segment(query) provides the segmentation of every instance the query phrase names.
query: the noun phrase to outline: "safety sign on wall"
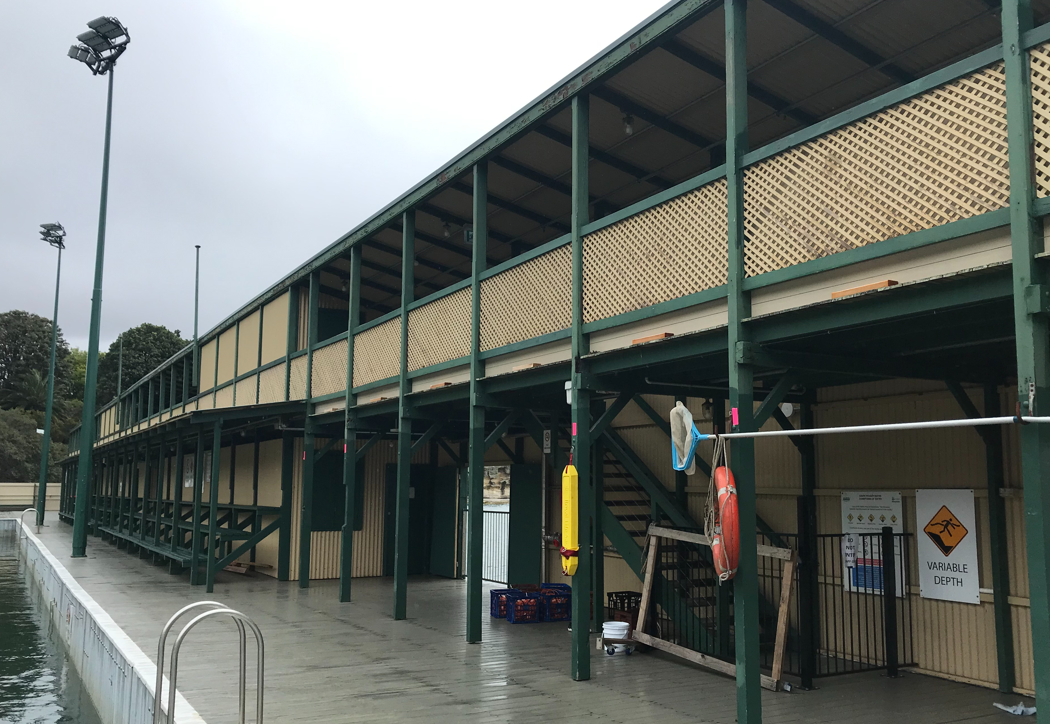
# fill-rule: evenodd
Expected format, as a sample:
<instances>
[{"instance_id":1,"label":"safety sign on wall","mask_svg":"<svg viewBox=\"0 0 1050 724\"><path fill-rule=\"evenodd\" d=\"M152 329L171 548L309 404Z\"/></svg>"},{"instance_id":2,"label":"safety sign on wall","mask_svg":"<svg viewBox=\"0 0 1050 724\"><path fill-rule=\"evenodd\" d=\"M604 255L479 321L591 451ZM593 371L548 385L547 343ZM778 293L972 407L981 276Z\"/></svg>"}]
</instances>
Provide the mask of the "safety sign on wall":
<instances>
[{"instance_id":1,"label":"safety sign on wall","mask_svg":"<svg viewBox=\"0 0 1050 724\"><path fill-rule=\"evenodd\" d=\"M841 493L842 539L842 559L844 588L848 591L871 593L881 593L883 589L883 556L881 536L882 528L888 526L893 529L897 579L896 593L898 597L903 597L905 592L903 559L900 535L903 531L903 516L900 492L868 491L850 491Z\"/></svg>"},{"instance_id":2,"label":"safety sign on wall","mask_svg":"<svg viewBox=\"0 0 1050 724\"><path fill-rule=\"evenodd\" d=\"M920 572L920 595L925 598L979 604L980 599L974 497L973 489L916 490L916 518L919 529L917 536L917 548Z\"/></svg>"}]
</instances>

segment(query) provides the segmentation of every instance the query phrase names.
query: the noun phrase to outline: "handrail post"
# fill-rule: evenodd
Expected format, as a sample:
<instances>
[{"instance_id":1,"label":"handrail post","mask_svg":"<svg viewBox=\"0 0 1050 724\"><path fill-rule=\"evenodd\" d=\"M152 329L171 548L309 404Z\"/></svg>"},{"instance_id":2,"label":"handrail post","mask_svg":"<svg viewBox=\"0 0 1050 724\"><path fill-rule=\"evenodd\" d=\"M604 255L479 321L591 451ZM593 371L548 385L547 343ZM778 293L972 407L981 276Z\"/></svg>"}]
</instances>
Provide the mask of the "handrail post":
<instances>
[{"instance_id":1,"label":"handrail post","mask_svg":"<svg viewBox=\"0 0 1050 724\"><path fill-rule=\"evenodd\" d=\"M882 585L884 613L885 652L888 677L895 678L899 676L898 665L898 633L897 610L897 583L895 537L892 527L884 525L881 535Z\"/></svg>"}]
</instances>

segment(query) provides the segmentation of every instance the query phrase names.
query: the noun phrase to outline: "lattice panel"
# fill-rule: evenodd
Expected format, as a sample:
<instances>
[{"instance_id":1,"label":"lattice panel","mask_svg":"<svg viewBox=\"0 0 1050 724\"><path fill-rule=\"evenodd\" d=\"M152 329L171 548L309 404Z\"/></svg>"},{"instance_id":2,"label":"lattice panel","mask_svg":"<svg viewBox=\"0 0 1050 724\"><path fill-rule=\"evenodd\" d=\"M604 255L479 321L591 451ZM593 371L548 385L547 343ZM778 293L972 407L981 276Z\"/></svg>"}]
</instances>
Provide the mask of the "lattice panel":
<instances>
[{"instance_id":1,"label":"lattice panel","mask_svg":"<svg viewBox=\"0 0 1050 724\"><path fill-rule=\"evenodd\" d=\"M285 400L285 364L278 364L259 373L259 396L258 403L263 404L282 402Z\"/></svg>"},{"instance_id":2,"label":"lattice panel","mask_svg":"<svg viewBox=\"0 0 1050 724\"><path fill-rule=\"evenodd\" d=\"M408 312L408 369L412 371L462 357L470 354L471 330L471 301L472 289L467 287Z\"/></svg>"},{"instance_id":3,"label":"lattice panel","mask_svg":"<svg viewBox=\"0 0 1050 724\"><path fill-rule=\"evenodd\" d=\"M288 400L300 400L305 398L306 392L307 360L306 354L291 360L290 366Z\"/></svg>"},{"instance_id":4,"label":"lattice panel","mask_svg":"<svg viewBox=\"0 0 1050 724\"><path fill-rule=\"evenodd\" d=\"M585 322L600 320L725 284L727 280L727 202L726 183L724 178L587 235L583 241L584 270L583 317Z\"/></svg>"},{"instance_id":5,"label":"lattice panel","mask_svg":"<svg viewBox=\"0 0 1050 724\"><path fill-rule=\"evenodd\" d=\"M1050 197L1050 42L1031 48L1030 55L1031 89L1033 104L1034 157L1036 190L1039 197Z\"/></svg>"},{"instance_id":6,"label":"lattice panel","mask_svg":"<svg viewBox=\"0 0 1050 724\"><path fill-rule=\"evenodd\" d=\"M237 407L257 404L257 377L254 375L236 383L236 405Z\"/></svg>"},{"instance_id":7,"label":"lattice panel","mask_svg":"<svg viewBox=\"0 0 1050 724\"><path fill-rule=\"evenodd\" d=\"M345 390L347 373L347 343L345 339L315 350L313 355L312 386L312 396L317 397L335 393Z\"/></svg>"},{"instance_id":8,"label":"lattice panel","mask_svg":"<svg viewBox=\"0 0 1050 724\"><path fill-rule=\"evenodd\" d=\"M221 408L233 407L234 397L233 395L234 385L227 385L227 386L215 392L215 402L214 406L216 409Z\"/></svg>"},{"instance_id":9,"label":"lattice panel","mask_svg":"<svg viewBox=\"0 0 1050 724\"><path fill-rule=\"evenodd\" d=\"M906 101L798 147L786 151L745 170L746 272L752 276L1006 207L1009 197L1004 71L1001 62Z\"/></svg>"},{"instance_id":10,"label":"lattice panel","mask_svg":"<svg viewBox=\"0 0 1050 724\"><path fill-rule=\"evenodd\" d=\"M482 281L481 293L480 348L484 351L530 339L568 328L572 322L571 247L566 245Z\"/></svg>"},{"instance_id":11,"label":"lattice panel","mask_svg":"<svg viewBox=\"0 0 1050 724\"><path fill-rule=\"evenodd\" d=\"M400 375L401 327L401 317L396 317L354 336L355 338L353 368L353 383L355 387L395 376Z\"/></svg>"}]
</instances>

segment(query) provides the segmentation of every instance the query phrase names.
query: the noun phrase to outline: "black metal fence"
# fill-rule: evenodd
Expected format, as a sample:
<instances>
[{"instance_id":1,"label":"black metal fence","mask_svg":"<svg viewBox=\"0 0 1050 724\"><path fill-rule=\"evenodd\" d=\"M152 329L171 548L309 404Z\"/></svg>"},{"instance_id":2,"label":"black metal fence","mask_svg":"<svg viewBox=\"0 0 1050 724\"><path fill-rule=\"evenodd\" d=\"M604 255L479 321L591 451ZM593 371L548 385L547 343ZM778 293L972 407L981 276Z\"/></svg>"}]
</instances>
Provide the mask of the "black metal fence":
<instances>
[{"instance_id":1,"label":"black metal fence","mask_svg":"<svg viewBox=\"0 0 1050 724\"><path fill-rule=\"evenodd\" d=\"M896 667L913 662L912 613L906 583L909 579L911 534L874 533L857 535L825 534L815 536L813 553L801 556L792 582L783 672L801 677L807 686L815 677L885 668L896 674ZM734 620L732 583L719 585L705 545L662 539L657 562L660 576L654 579L654 616L648 633L676 644L729 661L734 660ZM772 667L786 560L761 555L758 560L760 649L764 668ZM791 533L759 537L760 544L799 550L799 537ZM894 555L882 556L893 547Z\"/></svg>"}]
</instances>

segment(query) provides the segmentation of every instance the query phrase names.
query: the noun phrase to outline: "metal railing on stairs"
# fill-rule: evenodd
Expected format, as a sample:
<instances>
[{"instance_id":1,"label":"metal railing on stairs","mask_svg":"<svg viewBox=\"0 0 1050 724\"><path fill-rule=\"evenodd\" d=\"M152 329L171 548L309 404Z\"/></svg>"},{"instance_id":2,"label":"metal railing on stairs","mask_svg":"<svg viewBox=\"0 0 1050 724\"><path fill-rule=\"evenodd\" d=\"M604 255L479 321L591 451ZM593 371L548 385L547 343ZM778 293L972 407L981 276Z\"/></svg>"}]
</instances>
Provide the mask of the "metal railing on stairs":
<instances>
[{"instance_id":1,"label":"metal railing on stairs","mask_svg":"<svg viewBox=\"0 0 1050 724\"><path fill-rule=\"evenodd\" d=\"M251 628L257 644L256 724L263 724L264 696L264 641L261 631L251 618L218 602L212 601L200 601L183 607L170 618L162 630L158 643L157 668L153 709L153 724L162 724L161 706L166 639L172 628L179 619L194 609L205 608L209 609L195 616L178 634L172 650L170 671L168 676L169 686L166 711L168 724L174 724L179 654L182 644L191 630L204 620L216 616L227 616L233 619L237 627L239 636L239 670L238 693L239 711L238 724L246 724L246 672L247 666L245 625Z\"/></svg>"}]
</instances>

